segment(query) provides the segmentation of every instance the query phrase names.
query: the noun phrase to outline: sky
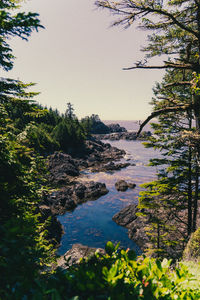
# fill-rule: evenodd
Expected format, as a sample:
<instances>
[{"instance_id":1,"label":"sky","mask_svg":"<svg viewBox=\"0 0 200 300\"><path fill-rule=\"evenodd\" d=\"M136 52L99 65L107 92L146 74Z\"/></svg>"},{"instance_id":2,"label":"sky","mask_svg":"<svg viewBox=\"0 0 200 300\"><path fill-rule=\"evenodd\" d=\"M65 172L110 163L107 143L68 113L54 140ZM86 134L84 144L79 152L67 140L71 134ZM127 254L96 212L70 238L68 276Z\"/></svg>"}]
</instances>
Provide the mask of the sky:
<instances>
[{"instance_id":1,"label":"sky","mask_svg":"<svg viewBox=\"0 0 200 300\"><path fill-rule=\"evenodd\" d=\"M102 120L144 120L151 111L150 101L153 95L152 88L156 81L161 81L163 72L156 70L137 70L125 71L121 68L133 66L135 62L143 58L144 54L140 50L146 41L145 33L133 26L126 30L121 27L110 27L111 23L115 18L108 11L97 9L94 4L94 0L27 0L22 10L40 13L41 24L46 27L31 35L28 42L15 38L9 41L16 57L13 70L6 73L1 71L0 76L19 79L25 82L33 82L38 83L33 90L41 92L36 100L40 103L49 107L57 108L60 112L66 111L66 102L71 102L79 119L97 113Z\"/></svg>"}]
</instances>

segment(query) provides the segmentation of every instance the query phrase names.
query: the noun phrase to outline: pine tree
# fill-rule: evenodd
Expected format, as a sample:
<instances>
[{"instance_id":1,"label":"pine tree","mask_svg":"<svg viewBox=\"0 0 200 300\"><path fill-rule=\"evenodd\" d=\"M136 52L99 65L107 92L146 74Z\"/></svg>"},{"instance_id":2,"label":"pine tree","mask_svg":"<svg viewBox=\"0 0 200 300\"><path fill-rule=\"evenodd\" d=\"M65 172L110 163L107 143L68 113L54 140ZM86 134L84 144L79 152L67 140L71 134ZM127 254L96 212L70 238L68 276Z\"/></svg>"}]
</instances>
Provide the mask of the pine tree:
<instances>
[{"instance_id":1,"label":"pine tree","mask_svg":"<svg viewBox=\"0 0 200 300\"><path fill-rule=\"evenodd\" d=\"M158 173L158 180L144 185L147 189L139 199L140 207L148 209L145 213L150 216L147 230L154 245L157 243L155 248L161 255L161 250L167 252L172 256L172 247L176 256L180 255L187 240L191 233L196 230L197 212L197 203L199 195L199 174L198 157L196 151L188 144L184 143L183 135L195 131L192 127L192 111L187 109L187 112L171 113L159 116L158 123L152 124L154 129L154 136L149 138L149 142L145 143L147 147L153 147L162 151L162 158L152 159L150 164L154 166L162 167ZM171 85L172 72L168 71L165 76L163 82L154 89L155 97L152 102L155 111L160 109L164 106L173 106L176 98L176 104L185 102L189 103L191 99L190 89L183 87ZM173 71L173 78L183 76L192 76L189 72L186 74L177 70L175 75ZM155 227L160 230L155 231Z\"/></svg>"},{"instance_id":2,"label":"pine tree","mask_svg":"<svg viewBox=\"0 0 200 300\"><path fill-rule=\"evenodd\" d=\"M173 226L172 231L179 229L178 225L186 227L182 232L187 232L182 240L184 241L196 227L197 211L199 194L198 190L199 184L199 172L200 150L199 146L200 132L200 95L199 91L200 75L200 3L194 0L166 1L151 1L147 0L131 1L127 0L115 1L106 1L98 0L95 4L99 7L106 8L119 17L112 25L121 25L126 28L136 21L139 28L151 32L148 36L148 45L141 50L145 53L144 60L138 61L133 67L125 68L125 70L142 69L163 69L167 71L163 83L157 85L153 102L153 113L140 125L139 135L143 128L151 119L158 117L159 124L154 125L156 137L152 137L149 145L162 150L164 155L163 159L151 160L153 165L163 166L157 181L146 185L148 191L143 193L140 199L140 206L146 208L151 222L149 229L150 233L158 252L165 247L170 240L170 235L165 233L170 230L168 225ZM163 57L163 64L157 65L150 65L151 58L159 56ZM187 209L187 220L181 216L181 210ZM168 222L175 212L178 221L174 225L173 218Z\"/></svg>"}]
</instances>

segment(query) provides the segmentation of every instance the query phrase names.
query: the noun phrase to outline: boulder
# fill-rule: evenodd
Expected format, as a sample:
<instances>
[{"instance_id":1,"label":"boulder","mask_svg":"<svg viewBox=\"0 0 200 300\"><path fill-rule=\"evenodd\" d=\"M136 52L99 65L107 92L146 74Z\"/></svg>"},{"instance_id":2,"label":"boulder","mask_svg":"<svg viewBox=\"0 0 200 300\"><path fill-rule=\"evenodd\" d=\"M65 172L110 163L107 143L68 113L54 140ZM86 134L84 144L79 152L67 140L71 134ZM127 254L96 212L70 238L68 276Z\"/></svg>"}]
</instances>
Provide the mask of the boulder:
<instances>
[{"instance_id":1,"label":"boulder","mask_svg":"<svg viewBox=\"0 0 200 300\"><path fill-rule=\"evenodd\" d=\"M127 131L125 127L121 127L118 123L116 124L111 124L107 125L109 129L110 134L111 133L120 132L127 132Z\"/></svg>"},{"instance_id":2,"label":"boulder","mask_svg":"<svg viewBox=\"0 0 200 300\"><path fill-rule=\"evenodd\" d=\"M135 189L136 185L135 183L128 183L124 180L118 180L115 184L115 186L118 192L119 191L125 191L129 188L133 189L134 187Z\"/></svg>"},{"instance_id":3,"label":"boulder","mask_svg":"<svg viewBox=\"0 0 200 300\"><path fill-rule=\"evenodd\" d=\"M115 188L116 186L117 191L126 191L128 189L128 185L126 181L124 180L120 180L115 183Z\"/></svg>"},{"instance_id":4,"label":"boulder","mask_svg":"<svg viewBox=\"0 0 200 300\"><path fill-rule=\"evenodd\" d=\"M80 183L79 183L74 186L73 190L73 194L72 196L76 204L78 204L84 202L88 200L95 200L99 198L99 197L108 193L108 189L107 189L105 184L103 183L91 181L88 182Z\"/></svg>"},{"instance_id":5,"label":"boulder","mask_svg":"<svg viewBox=\"0 0 200 300\"><path fill-rule=\"evenodd\" d=\"M59 267L63 269L67 269L67 267L76 264L78 264L81 258L87 258L93 256L96 251L97 251L102 254L106 254L105 253L104 249L100 248L94 248L82 245L83 244L74 244L71 249L67 251L64 255L59 258L57 262L58 267ZM67 265L66 263L67 260Z\"/></svg>"},{"instance_id":6,"label":"boulder","mask_svg":"<svg viewBox=\"0 0 200 300\"><path fill-rule=\"evenodd\" d=\"M128 188L133 189L137 186L136 185L135 183L128 183Z\"/></svg>"}]
</instances>

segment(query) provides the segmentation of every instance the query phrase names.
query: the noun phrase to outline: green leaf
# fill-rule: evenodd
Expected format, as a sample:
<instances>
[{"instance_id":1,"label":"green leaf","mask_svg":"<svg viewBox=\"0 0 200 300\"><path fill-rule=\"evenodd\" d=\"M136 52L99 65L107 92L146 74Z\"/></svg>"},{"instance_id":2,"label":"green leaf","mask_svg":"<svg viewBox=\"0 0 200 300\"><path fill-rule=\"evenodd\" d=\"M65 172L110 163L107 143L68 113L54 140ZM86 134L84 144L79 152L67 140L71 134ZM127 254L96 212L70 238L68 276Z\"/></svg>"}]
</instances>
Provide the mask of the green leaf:
<instances>
[{"instance_id":1,"label":"green leaf","mask_svg":"<svg viewBox=\"0 0 200 300\"><path fill-rule=\"evenodd\" d=\"M115 247L111 241L108 241L105 247L105 250L107 254L111 256L115 250Z\"/></svg>"}]
</instances>

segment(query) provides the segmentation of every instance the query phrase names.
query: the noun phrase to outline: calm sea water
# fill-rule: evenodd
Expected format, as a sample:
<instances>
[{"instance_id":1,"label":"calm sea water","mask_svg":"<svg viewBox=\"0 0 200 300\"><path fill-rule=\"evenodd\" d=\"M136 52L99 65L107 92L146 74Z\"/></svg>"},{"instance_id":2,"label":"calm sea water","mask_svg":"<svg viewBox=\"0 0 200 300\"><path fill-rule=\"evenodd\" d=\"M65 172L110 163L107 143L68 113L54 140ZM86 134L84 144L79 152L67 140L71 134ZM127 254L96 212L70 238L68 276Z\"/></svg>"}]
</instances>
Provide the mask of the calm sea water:
<instances>
[{"instance_id":1,"label":"calm sea water","mask_svg":"<svg viewBox=\"0 0 200 300\"><path fill-rule=\"evenodd\" d=\"M155 151L152 149L145 149L141 141L127 141L122 140L118 141L111 141L111 145L125 150L127 153L126 157L122 161L129 159L129 162L135 164L135 166L130 166L122 170L111 173L99 172L101 173L83 173L80 180L91 180L104 182L109 190L108 194L99 198L98 200L88 202L78 206L73 212L68 212L59 218L64 227L65 233L63 236L59 253L61 255L71 248L74 243L79 243L93 247L104 247L106 242L110 240L115 243L120 242L121 247L135 249L137 253L139 253L139 249L135 243L128 238L127 229L117 225L112 219L114 215L127 205L138 202L138 195L141 190L140 184L153 180L156 176L156 171L155 167L148 167L147 164L150 158L155 157ZM136 183L137 187L133 190L130 189L125 192L118 192L115 188L115 182L120 179Z\"/></svg>"}]
</instances>

